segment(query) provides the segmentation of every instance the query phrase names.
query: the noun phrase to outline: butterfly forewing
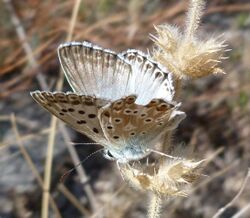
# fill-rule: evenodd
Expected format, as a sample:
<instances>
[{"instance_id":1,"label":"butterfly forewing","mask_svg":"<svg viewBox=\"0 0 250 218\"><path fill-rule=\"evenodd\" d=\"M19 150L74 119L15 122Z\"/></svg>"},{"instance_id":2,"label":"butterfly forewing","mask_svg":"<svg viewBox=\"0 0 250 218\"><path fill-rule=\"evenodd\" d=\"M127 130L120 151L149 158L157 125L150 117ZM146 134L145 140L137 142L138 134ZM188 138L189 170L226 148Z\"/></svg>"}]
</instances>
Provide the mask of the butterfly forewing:
<instances>
[{"instance_id":1,"label":"butterfly forewing","mask_svg":"<svg viewBox=\"0 0 250 218\"><path fill-rule=\"evenodd\" d=\"M123 59L125 58L119 56L115 53L111 51L92 44L87 42L80 43L76 42L72 42L70 43L66 43L62 45L58 48L58 53L61 64L68 81L75 92L81 94L94 96L105 99L118 99L126 95L128 77L129 79L131 72L131 66Z\"/></svg>"},{"instance_id":2,"label":"butterfly forewing","mask_svg":"<svg viewBox=\"0 0 250 218\"><path fill-rule=\"evenodd\" d=\"M61 120L68 124L77 131L86 135L101 144L105 139L100 123L97 116L98 114L98 110L103 106L109 102L89 96L79 95L72 93L56 93L35 91L31 93L32 97L43 107Z\"/></svg>"},{"instance_id":3,"label":"butterfly forewing","mask_svg":"<svg viewBox=\"0 0 250 218\"><path fill-rule=\"evenodd\" d=\"M134 95L138 96L137 103L144 105L154 98L161 98L168 101L172 101L174 97L174 89L172 75L167 69L165 69L155 62L148 56L137 50L129 50L120 54L111 51L92 44L87 42L79 43L80 42L63 43L58 49L58 53L61 64L68 81L75 92L81 94L94 96L105 99L109 99L113 101L129 95Z\"/></svg>"}]
</instances>

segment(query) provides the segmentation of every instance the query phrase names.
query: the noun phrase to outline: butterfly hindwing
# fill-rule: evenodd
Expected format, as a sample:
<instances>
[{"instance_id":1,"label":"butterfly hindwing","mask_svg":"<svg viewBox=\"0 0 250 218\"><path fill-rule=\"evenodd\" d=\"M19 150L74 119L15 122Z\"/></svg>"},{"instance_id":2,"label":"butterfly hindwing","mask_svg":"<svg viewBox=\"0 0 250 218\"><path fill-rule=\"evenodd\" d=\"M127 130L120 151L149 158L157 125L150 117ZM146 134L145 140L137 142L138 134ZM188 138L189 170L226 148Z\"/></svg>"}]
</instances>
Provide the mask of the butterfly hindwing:
<instances>
[{"instance_id":1,"label":"butterfly hindwing","mask_svg":"<svg viewBox=\"0 0 250 218\"><path fill-rule=\"evenodd\" d=\"M148 103L151 99L163 99L167 101L172 101L175 95L175 91L173 83L174 83L172 75L168 70L154 61L147 55L140 51L134 49L130 49L120 54L125 58L131 66L132 68L133 75L130 79L129 83L131 88L137 90L134 93L138 96L137 103L142 104Z\"/></svg>"},{"instance_id":2,"label":"butterfly hindwing","mask_svg":"<svg viewBox=\"0 0 250 218\"><path fill-rule=\"evenodd\" d=\"M154 99L150 101L147 105L139 105L135 103L136 99L136 96L128 96L118 100L103 108L99 113L99 117L103 131L107 138L115 145L119 146L123 144L129 144L129 141L133 140L142 143L146 141L150 141L158 135L161 131L163 127L165 128L170 118L171 114L174 109L174 105L168 103L163 100L159 99Z\"/></svg>"},{"instance_id":3,"label":"butterfly hindwing","mask_svg":"<svg viewBox=\"0 0 250 218\"><path fill-rule=\"evenodd\" d=\"M99 109L107 103L107 101L94 98L94 97L82 95L78 95L73 93L45 92L36 91L31 93L32 97L43 107L51 113L69 125L77 131L84 134L94 140L100 143L105 140L101 126L97 116Z\"/></svg>"}]
</instances>

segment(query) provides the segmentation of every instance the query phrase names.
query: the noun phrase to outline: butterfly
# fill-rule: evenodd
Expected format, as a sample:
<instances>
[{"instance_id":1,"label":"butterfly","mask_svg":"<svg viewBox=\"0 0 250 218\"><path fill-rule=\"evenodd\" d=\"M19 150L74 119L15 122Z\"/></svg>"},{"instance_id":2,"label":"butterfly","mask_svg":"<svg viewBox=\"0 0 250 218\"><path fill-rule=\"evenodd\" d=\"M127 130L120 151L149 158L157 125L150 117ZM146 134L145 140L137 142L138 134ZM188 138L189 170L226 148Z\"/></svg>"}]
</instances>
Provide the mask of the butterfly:
<instances>
[{"instance_id":1,"label":"butterfly","mask_svg":"<svg viewBox=\"0 0 250 218\"><path fill-rule=\"evenodd\" d=\"M89 42L76 42L64 43L58 47L58 54L61 66L73 92L59 92L35 91L30 93L37 103L54 115L77 131L86 135L93 140L104 147L104 156L109 159L114 159L119 163L127 163L130 161L141 159L149 154L156 143L159 143L167 132L175 129L185 116L184 112L177 110L181 106L173 100L175 92L174 87L174 81L171 72L164 68L154 61L147 55L140 51L132 49L126 51L118 54L108 49L104 49Z\"/></svg>"}]
</instances>

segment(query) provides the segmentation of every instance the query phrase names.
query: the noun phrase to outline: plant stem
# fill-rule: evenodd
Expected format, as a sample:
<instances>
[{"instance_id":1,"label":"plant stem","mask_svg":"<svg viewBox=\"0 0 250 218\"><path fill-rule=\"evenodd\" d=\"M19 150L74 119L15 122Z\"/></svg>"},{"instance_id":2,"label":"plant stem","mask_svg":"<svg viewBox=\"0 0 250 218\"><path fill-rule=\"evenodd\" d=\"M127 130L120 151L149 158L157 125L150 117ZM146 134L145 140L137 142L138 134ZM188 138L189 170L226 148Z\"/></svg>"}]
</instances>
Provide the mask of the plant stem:
<instances>
[{"instance_id":1,"label":"plant stem","mask_svg":"<svg viewBox=\"0 0 250 218\"><path fill-rule=\"evenodd\" d=\"M42 200L41 217L44 218L48 218L49 210L49 196L51 179L52 165L53 156L55 139L57 130L56 131L57 122L57 118L54 116L52 116L50 125L51 129L51 134L50 132L48 143L46 160L45 167L44 180L44 184ZM72 14L71 21L69 29L69 31L67 39L68 41L71 40L75 24L78 11L80 6L81 0L76 0ZM56 90L61 90L63 86L63 74L64 73L60 72L60 76L56 87L58 89Z\"/></svg>"},{"instance_id":2,"label":"plant stem","mask_svg":"<svg viewBox=\"0 0 250 218\"><path fill-rule=\"evenodd\" d=\"M160 216L160 212L162 200L160 196L161 195L159 195L155 193L151 195L152 198L151 199L148 210L148 218L159 218Z\"/></svg>"}]
</instances>

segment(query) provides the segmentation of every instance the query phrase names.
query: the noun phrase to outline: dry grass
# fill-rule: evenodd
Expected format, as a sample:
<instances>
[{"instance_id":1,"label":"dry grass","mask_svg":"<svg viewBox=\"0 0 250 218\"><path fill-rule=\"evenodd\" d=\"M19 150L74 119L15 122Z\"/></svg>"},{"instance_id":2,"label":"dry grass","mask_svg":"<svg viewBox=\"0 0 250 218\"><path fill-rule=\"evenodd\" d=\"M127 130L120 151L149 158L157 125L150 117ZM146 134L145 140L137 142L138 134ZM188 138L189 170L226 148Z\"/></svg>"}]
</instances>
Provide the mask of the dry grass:
<instances>
[{"instance_id":1,"label":"dry grass","mask_svg":"<svg viewBox=\"0 0 250 218\"><path fill-rule=\"evenodd\" d=\"M24 216L39 217L38 209L42 210L43 217L48 217L49 212L57 217L67 217L66 208L72 208L73 213L88 217L145 217L147 203L143 194L135 192L124 184L119 173L114 169L110 169L112 165L100 167L96 166L92 167L86 166L87 174L84 167L76 167L77 174L70 176L74 182L62 184L55 177L60 177L66 169L60 165L52 165L55 142L55 136L60 135L66 148L70 155L64 159L76 166L82 158L70 143L71 139L69 131L61 124L57 125L56 119L52 118L51 123L45 125L38 117L24 115L27 108L17 96L21 99L30 99L26 96L29 91L37 88L59 90L63 85L63 76L59 72L56 57L56 48L62 41L87 39L115 50L121 50L131 46L145 50L152 45L147 33L154 33L153 26L167 21L173 24L184 26L183 20L187 6L184 1L177 1L151 3L146 0L143 5L131 0L128 7L122 0L116 2L105 0L84 1L81 6L79 1L24 1L7 1L0 2L1 24L0 30L1 36L0 45L0 95L1 101L0 108L3 112L0 118L0 153L5 155L7 150L17 146L18 150L6 156L1 157L0 165L10 158L16 159L21 154L26 163L27 162L37 187L36 191L31 194L44 192L43 207L36 205L41 205L41 196L34 201L32 197L24 194L14 194L13 201L23 204L8 212L15 217L18 213ZM248 146L249 140L249 79L248 74L249 70L242 61L242 56L229 54L230 60L225 68L228 73L225 77L211 82L210 78L185 86L185 92L182 94L184 109L189 115L187 120L177 133L187 145L196 147L199 158L211 159L204 171L207 176L194 188L189 197L166 201L162 203L163 216L179 218L186 214L190 217L210 217L215 214L220 214L219 207L226 211L231 208L238 208L234 216L241 217L249 211L249 203L248 187L241 184L247 168L245 162L249 161L250 155ZM210 21L222 16L229 24L225 24L225 31L230 33L229 39L238 30L240 37L243 30L237 29L237 22L235 17L250 11L250 4L238 1L224 4L217 0L210 1L204 15L213 19L207 20L202 26L204 31L217 30L217 25ZM30 151L37 148L28 145L38 139L49 137L46 166L44 170L46 175L43 180L41 170L37 168L37 164ZM12 129L13 137L5 139L7 128ZM233 205L229 204L235 193L239 193ZM238 40L230 41L230 46L238 46ZM221 200L215 203L218 194ZM239 191L243 186L247 192ZM98 170L98 176L91 176ZM68 199L69 204L61 204ZM88 147L83 148L87 153ZM201 207L202 213L196 206ZM248 21L243 19L247 26ZM206 201L205 204L198 203Z\"/></svg>"}]
</instances>

